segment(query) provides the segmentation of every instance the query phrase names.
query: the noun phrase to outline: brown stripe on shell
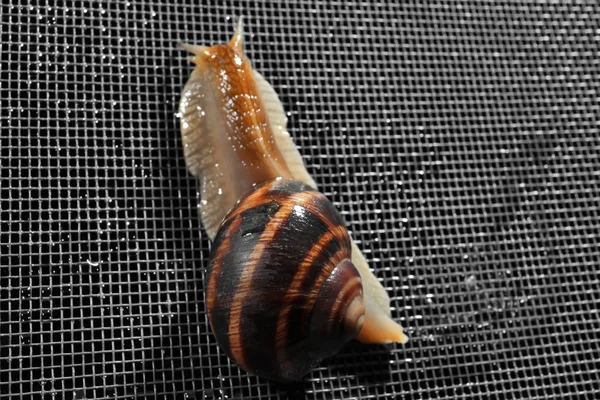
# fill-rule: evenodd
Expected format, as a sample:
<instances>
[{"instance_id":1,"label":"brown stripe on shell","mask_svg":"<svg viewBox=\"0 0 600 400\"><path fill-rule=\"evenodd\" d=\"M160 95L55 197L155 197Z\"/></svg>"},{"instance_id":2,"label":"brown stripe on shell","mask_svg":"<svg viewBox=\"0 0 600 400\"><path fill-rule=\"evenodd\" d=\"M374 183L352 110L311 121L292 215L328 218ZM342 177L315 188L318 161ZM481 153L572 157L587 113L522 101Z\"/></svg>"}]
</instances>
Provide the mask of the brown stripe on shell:
<instances>
[{"instance_id":1,"label":"brown stripe on shell","mask_svg":"<svg viewBox=\"0 0 600 400\"><path fill-rule=\"evenodd\" d=\"M231 357L229 337L230 309L237 286L247 260L244 256L252 253L265 227L281 206L294 192L302 191L310 188L293 181L276 180L257 185L252 191L242 196L232 211L224 219L214 240L213 255L211 260L210 269L215 270L210 288L211 292L209 310L209 320L211 327L224 351ZM225 254L216 254L227 237ZM278 189L283 186L287 188L283 191ZM239 221L233 226L232 221ZM323 228L327 227L322 222Z\"/></svg>"},{"instance_id":2,"label":"brown stripe on shell","mask_svg":"<svg viewBox=\"0 0 600 400\"><path fill-rule=\"evenodd\" d=\"M210 325L213 332L219 331L215 323L212 311L217 306L216 302L217 292L219 288L221 272L223 268L223 262L227 255L231 250L231 242L234 234L240 230L243 219L239 216L243 213L256 208L270 201L265 195L271 186L267 184L252 191L240 199L240 202L244 201L244 207L235 207L225 218L222 222L219 228L218 233L213 244L214 248L214 252L211 258L211 270L207 287L207 304L209 320ZM225 348L228 348L228 343L224 343Z\"/></svg>"},{"instance_id":3,"label":"brown stripe on shell","mask_svg":"<svg viewBox=\"0 0 600 400\"><path fill-rule=\"evenodd\" d=\"M337 264L339 258L341 261L343 252L340 249L342 245L332 233L332 240L323 247L318 255L314 259L312 267L308 269L301 284L296 297L293 300L292 308L289 311L287 316L288 322L288 328L285 335L285 349L283 354L278 355L277 360L282 363L280 368L287 371L296 369L303 356L300 354L307 352L313 344L306 343L307 337L309 333L309 327L308 323L310 316L310 312L307 314L304 307L307 301L309 301L314 281L321 273L322 268L332 270Z\"/></svg>"},{"instance_id":4,"label":"brown stripe on shell","mask_svg":"<svg viewBox=\"0 0 600 400\"><path fill-rule=\"evenodd\" d=\"M335 234L339 241L343 243L344 247L350 247L350 238L342 218L333 207L331 204L328 208L324 203L331 203L323 194L319 194L319 197L315 199L317 201L304 205L307 210L312 213L319 216L329 227L330 231Z\"/></svg>"},{"instance_id":5,"label":"brown stripe on shell","mask_svg":"<svg viewBox=\"0 0 600 400\"><path fill-rule=\"evenodd\" d=\"M284 306L279 313L276 330L275 341L275 350L277 359L284 359L284 350L288 336L289 313L293 305L292 300L297 296L308 273L315 267L314 262L318 257L330 241L335 239L334 235L330 232L325 232L318 240L309 251L300 265L290 285L282 302Z\"/></svg>"},{"instance_id":6,"label":"brown stripe on shell","mask_svg":"<svg viewBox=\"0 0 600 400\"><path fill-rule=\"evenodd\" d=\"M327 223L331 232L333 232L336 238L340 243L340 248L323 268L321 272L314 281L309 297L304 306L304 315L303 322L307 322L323 282L327 279L333 270L343 259L351 257L350 246L350 238L341 216L337 212L333 206L327 207L320 203L330 203L328 199L323 194L317 204L311 204L309 210L314 213L318 213L323 221Z\"/></svg>"},{"instance_id":7,"label":"brown stripe on shell","mask_svg":"<svg viewBox=\"0 0 600 400\"><path fill-rule=\"evenodd\" d=\"M303 324L308 322L313 306L317 299L318 294L323 284L337 265L340 262L344 259L349 257L350 251L342 246L339 249L324 267L312 285L308 298L303 307L304 309L304 313Z\"/></svg>"},{"instance_id":8,"label":"brown stripe on shell","mask_svg":"<svg viewBox=\"0 0 600 400\"><path fill-rule=\"evenodd\" d=\"M229 234L222 237L218 235L215 239L216 251L210 262L210 269L209 280L206 288L206 297L209 323L213 332L218 332L218 321L215 325L215 317L213 314L213 310L215 309L218 278L223 267L223 258L226 254L229 247L230 238ZM227 221L222 225L228 229L232 229L237 230L241 222L240 218ZM223 347L227 348L228 343L223 343Z\"/></svg>"},{"instance_id":9,"label":"brown stripe on shell","mask_svg":"<svg viewBox=\"0 0 600 400\"><path fill-rule=\"evenodd\" d=\"M270 190L271 184L266 184L256 188L248 193L242 197L234 207L229 212L225 218L225 220L233 219L234 218L247 209L254 208L267 202L272 200L272 198L265 195ZM244 207L239 207L240 203L244 203Z\"/></svg>"},{"instance_id":10,"label":"brown stripe on shell","mask_svg":"<svg viewBox=\"0 0 600 400\"><path fill-rule=\"evenodd\" d=\"M239 365L245 369L247 364L244 358L244 353L242 341L242 334L240 330L241 324L241 314L244 303L251 290L252 279L264 252L265 248L269 246L280 226L288 217L296 204L306 204L314 194L309 192L300 192L290 196L288 200L279 210L267 225L253 251L250 255L242 273L234 296L230 311L229 336L230 349L232 356Z\"/></svg>"},{"instance_id":11,"label":"brown stripe on shell","mask_svg":"<svg viewBox=\"0 0 600 400\"><path fill-rule=\"evenodd\" d=\"M247 298L242 309L242 323L240 329L243 333L244 353L248 368L254 371L280 371L285 374L293 370L282 370L281 360L276 357L275 340L278 319L280 312L285 305L283 300L303 260L320 237L328 231L328 226L317 216L309 212L300 204L296 204L288 218L280 225L274 238L264 252L258 268L253 275L252 286L252 297ZM306 357L302 354L308 352L311 345L305 340L289 341L290 347L286 347L286 357L295 360L296 370L306 363ZM306 294L304 286L291 301L296 308L303 303ZM296 323L298 314L290 313L290 317L297 316L289 322L296 330L300 330ZM319 259L318 267L313 269L319 271L328 257ZM289 201L288 195L281 203ZM314 277L318 273L311 272ZM335 251L326 253L332 255ZM304 336L307 330L303 329Z\"/></svg>"},{"instance_id":12,"label":"brown stripe on shell","mask_svg":"<svg viewBox=\"0 0 600 400\"><path fill-rule=\"evenodd\" d=\"M212 258L212 263L207 292L207 305L209 310L214 308L215 304L216 294L218 282L218 276L219 276L223 265L222 262L224 255L228 252L230 247L229 245L231 238L228 234L222 238L218 238L219 243L214 242L217 246L214 254ZM231 222L227 228L228 231L235 231L238 229L241 222L241 218L237 218Z\"/></svg>"},{"instance_id":13,"label":"brown stripe on shell","mask_svg":"<svg viewBox=\"0 0 600 400\"><path fill-rule=\"evenodd\" d=\"M241 221L230 230L232 220L226 221L222 229L216 237L215 243L218 245L224 238L228 238L228 250L223 257L219 259L221 266L216 282L218 286L214 307L209 309L212 323L211 327L224 351L229 355L229 336L228 338L230 315L229 311L235 291L247 260L247 255L252 253L266 225L270 221L280 208L280 203L270 201L252 208L244 209L233 221Z\"/></svg>"},{"instance_id":14,"label":"brown stripe on shell","mask_svg":"<svg viewBox=\"0 0 600 400\"><path fill-rule=\"evenodd\" d=\"M329 257L314 282L306 282L307 278L313 279L315 274L311 274L312 269L307 269L308 273L302 285L304 287L308 286L308 288L302 291L304 295L303 297L306 301L295 304L295 307L289 311L288 319L297 321L297 325L299 329L308 326L314 306L317 300L318 294L325 281L330 275L334 268L343 260L349 257L349 252L342 244L338 242L340 246L333 256ZM285 336L284 341L285 348L300 338L293 336L300 335L300 330L296 331L288 329ZM284 354L278 353L278 359L284 363L283 369L293 368L288 357ZM334 236L334 242L338 239Z\"/></svg>"},{"instance_id":15,"label":"brown stripe on shell","mask_svg":"<svg viewBox=\"0 0 600 400\"><path fill-rule=\"evenodd\" d=\"M225 220L233 218L240 213L247 209L255 207L270 201L279 201L296 193L307 192L311 192L318 193L311 187L300 182L283 179L279 179L266 182L258 185L252 190L244 195L230 211ZM243 203L243 207L239 206ZM287 187L289 185L289 190Z\"/></svg>"}]
</instances>

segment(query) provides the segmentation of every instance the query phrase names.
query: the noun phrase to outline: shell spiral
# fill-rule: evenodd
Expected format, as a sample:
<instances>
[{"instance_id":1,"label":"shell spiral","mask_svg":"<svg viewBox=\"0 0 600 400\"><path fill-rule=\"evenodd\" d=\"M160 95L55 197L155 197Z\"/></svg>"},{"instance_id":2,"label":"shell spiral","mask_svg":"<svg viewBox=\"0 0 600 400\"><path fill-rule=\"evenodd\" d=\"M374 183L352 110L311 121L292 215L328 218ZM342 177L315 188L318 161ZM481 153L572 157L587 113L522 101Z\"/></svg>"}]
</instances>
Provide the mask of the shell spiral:
<instances>
[{"instance_id":1,"label":"shell spiral","mask_svg":"<svg viewBox=\"0 0 600 400\"><path fill-rule=\"evenodd\" d=\"M280 381L298 380L326 358L338 352L343 345L356 337L362 327L365 312L362 283L359 273L351 262L351 242L342 218L324 195L306 184L292 180L274 180L259 185L243 196L224 218L216 235L210 259L207 283L207 303L211 328L220 346L232 360L245 370L253 374Z\"/></svg>"}]
</instances>

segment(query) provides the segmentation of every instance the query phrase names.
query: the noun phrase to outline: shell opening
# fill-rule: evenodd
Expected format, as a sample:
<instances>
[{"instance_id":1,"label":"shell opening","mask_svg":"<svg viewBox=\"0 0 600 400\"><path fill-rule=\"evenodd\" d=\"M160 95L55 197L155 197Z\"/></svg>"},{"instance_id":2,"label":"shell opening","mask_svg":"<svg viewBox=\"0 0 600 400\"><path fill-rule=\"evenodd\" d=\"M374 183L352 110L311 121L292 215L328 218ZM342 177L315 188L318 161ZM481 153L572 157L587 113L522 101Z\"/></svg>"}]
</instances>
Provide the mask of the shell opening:
<instances>
[{"instance_id":1,"label":"shell opening","mask_svg":"<svg viewBox=\"0 0 600 400\"><path fill-rule=\"evenodd\" d=\"M354 336L358 334L361 330L365 319L365 307L363 299L362 294L355 297L348 307L345 313L344 318L344 331L349 332Z\"/></svg>"}]
</instances>

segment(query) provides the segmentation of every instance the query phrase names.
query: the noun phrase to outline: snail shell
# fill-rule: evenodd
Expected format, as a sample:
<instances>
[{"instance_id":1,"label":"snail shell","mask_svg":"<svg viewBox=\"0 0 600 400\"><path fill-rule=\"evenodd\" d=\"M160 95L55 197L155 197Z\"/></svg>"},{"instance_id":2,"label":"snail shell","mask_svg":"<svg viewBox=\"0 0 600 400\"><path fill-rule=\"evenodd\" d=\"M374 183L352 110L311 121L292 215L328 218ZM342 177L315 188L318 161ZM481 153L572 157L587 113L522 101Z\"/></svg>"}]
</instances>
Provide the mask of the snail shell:
<instances>
[{"instance_id":1,"label":"snail shell","mask_svg":"<svg viewBox=\"0 0 600 400\"><path fill-rule=\"evenodd\" d=\"M349 236L343 221L333 205L319 192L286 128L287 120L275 90L252 66L243 51L242 19L230 42L209 47L184 44L183 47L194 54L190 59L196 65L182 92L179 111L185 162L190 173L198 178L201 194L200 215L204 229L213 243L208 271L207 298L210 325L220 346L232 360L248 372L277 380L297 380L323 359L337 352L348 341L354 339L367 343L406 343L407 339L400 325L390 318L389 297L369 268L364 256Z\"/></svg>"},{"instance_id":2,"label":"snail shell","mask_svg":"<svg viewBox=\"0 0 600 400\"><path fill-rule=\"evenodd\" d=\"M325 357L334 354L361 330L364 319L364 307L361 278L350 259L351 254L350 239L340 216L327 198L310 186L291 180L274 180L262 184L245 196L223 222L214 242L215 251L211 257L207 293L207 302L212 329L220 345L239 366L255 374L278 380L297 380L308 372Z\"/></svg>"}]
</instances>

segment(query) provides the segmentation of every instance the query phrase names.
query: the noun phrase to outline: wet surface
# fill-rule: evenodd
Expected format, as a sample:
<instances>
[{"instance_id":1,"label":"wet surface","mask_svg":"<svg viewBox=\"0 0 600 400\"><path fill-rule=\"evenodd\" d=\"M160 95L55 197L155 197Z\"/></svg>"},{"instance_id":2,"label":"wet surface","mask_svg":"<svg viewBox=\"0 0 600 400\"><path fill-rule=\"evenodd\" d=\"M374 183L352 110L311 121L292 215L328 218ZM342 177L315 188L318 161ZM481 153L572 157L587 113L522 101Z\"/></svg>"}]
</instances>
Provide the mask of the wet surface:
<instances>
[{"instance_id":1,"label":"wet surface","mask_svg":"<svg viewBox=\"0 0 600 400\"><path fill-rule=\"evenodd\" d=\"M406 346L349 346L308 375L302 384L282 386L249 376L227 361L209 330L204 301L204 271L211 246L199 223L197 186L186 170L176 114L181 89L192 68L179 42L216 43L228 39L242 8L122 1L1 5L0 124L0 313L0 398L135 398L168 396L191 399L278 398L593 398L600 389L598 263L600 258L599 85L600 9L590 3L533 4L525 1L506 4L460 2L453 6L432 2L389 4L298 2L294 5L244 4L248 55L279 93L288 114L290 131L320 189L336 204L370 264L392 298L392 316L405 327L410 340Z\"/></svg>"}]
</instances>

